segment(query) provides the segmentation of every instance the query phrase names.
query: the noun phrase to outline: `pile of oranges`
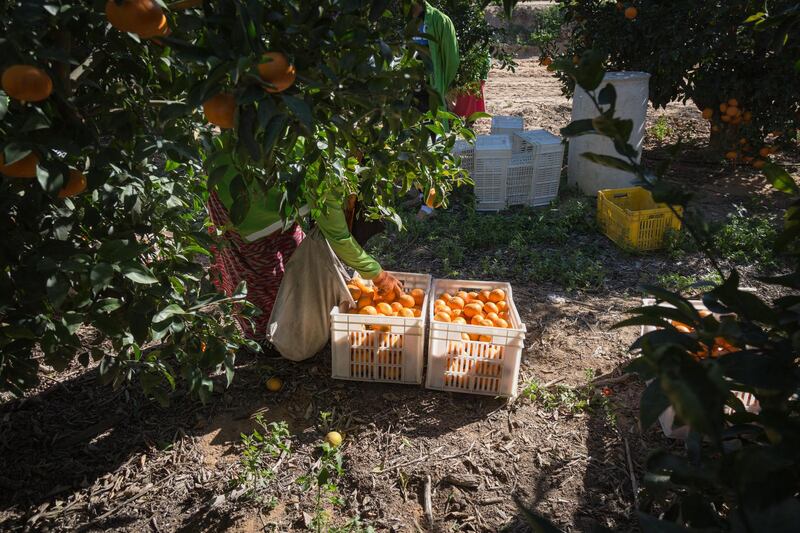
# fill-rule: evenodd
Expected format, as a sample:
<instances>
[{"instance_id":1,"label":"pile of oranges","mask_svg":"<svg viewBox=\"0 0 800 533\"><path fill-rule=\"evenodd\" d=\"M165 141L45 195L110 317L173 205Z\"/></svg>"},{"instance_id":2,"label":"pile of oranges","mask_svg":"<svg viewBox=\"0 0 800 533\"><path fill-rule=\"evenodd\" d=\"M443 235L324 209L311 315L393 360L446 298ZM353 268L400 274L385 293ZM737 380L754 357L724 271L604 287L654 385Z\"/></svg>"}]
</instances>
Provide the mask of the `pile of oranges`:
<instances>
[{"instance_id":1,"label":"pile of oranges","mask_svg":"<svg viewBox=\"0 0 800 533\"><path fill-rule=\"evenodd\" d=\"M739 349L732 345L724 337L716 337L714 340L714 345L710 348L704 344L701 350L692 354L695 360L699 361L710 357L715 359L733 352L739 351ZM688 334L693 333L696 329L686 324L676 320L670 320L669 322L678 332ZM705 309L700 312L701 317L709 316L711 313Z\"/></svg>"},{"instance_id":2,"label":"pile of oranges","mask_svg":"<svg viewBox=\"0 0 800 533\"><path fill-rule=\"evenodd\" d=\"M422 307L425 297L425 291L418 288L412 290L399 296L393 293L385 295L380 295L375 288L366 284L361 278L354 278L347 286L353 299L356 303L356 307L349 312L353 314L360 314L378 316L413 318L422 317Z\"/></svg>"},{"instance_id":3,"label":"pile of oranges","mask_svg":"<svg viewBox=\"0 0 800 533\"><path fill-rule=\"evenodd\" d=\"M506 292L499 288L491 291L485 290L478 292L459 291L452 295L448 293L441 294L434 303L434 320L440 322L448 322L457 324L504 328L510 328L509 310ZM475 340L485 342L491 342L491 336L464 333L462 337L466 340Z\"/></svg>"},{"instance_id":4,"label":"pile of oranges","mask_svg":"<svg viewBox=\"0 0 800 533\"><path fill-rule=\"evenodd\" d=\"M775 148L767 145L763 146L756 152L747 139L743 137L736 140L736 133L740 127L751 123L753 118L752 112L745 109L735 97L719 104L718 110L711 107L703 108L702 117L712 123L711 129L714 134L725 132L733 137L732 144L725 154L725 158L732 162L740 160L760 170L766 166L769 157L778 152Z\"/></svg>"}]
</instances>

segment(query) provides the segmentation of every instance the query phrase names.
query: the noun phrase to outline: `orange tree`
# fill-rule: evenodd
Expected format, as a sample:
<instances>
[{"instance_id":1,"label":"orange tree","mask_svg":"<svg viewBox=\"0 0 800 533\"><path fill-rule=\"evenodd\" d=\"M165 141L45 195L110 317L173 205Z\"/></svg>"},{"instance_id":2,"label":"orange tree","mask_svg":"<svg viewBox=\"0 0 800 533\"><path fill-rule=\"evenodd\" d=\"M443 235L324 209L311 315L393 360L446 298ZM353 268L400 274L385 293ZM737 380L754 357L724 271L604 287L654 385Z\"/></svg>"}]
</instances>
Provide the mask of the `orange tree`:
<instances>
[{"instance_id":1,"label":"orange tree","mask_svg":"<svg viewBox=\"0 0 800 533\"><path fill-rule=\"evenodd\" d=\"M77 358L84 366L98 360L102 381L118 384L136 378L149 396L165 402L180 378L204 400L213 390L212 372L225 370L228 382L232 379L235 352L244 341L230 319L232 305L247 313L246 286L230 299L216 293L199 258L208 255L214 242L205 221L204 203L208 189L227 171L239 175L232 183L232 219L243 217L249 207L246 187L278 187L284 192L283 216L293 221L305 199L336 188L359 194L371 216L399 220L392 206L413 184L436 188L443 196L462 180L448 151L463 126L447 113L421 115L410 104L411 95L424 76L424 53L414 56L409 41L415 28L405 27L410 1L393 4L362 1L297 2L270 0L182 1L167 5L159 0L23 0L1 0L0 5L0 66L3 90L0 94L0 283L0 389L19 393L36 384L41 362L60 370Z\"/></svg>"},{"instance_id":2,"label":"orange tree","mask_svg":"<svg viewBox=\"0 0 800 533\"><path fill-rule=\"evenodd\" d=\"M577 60L585 50L594 49L607 58L605 65L608 70L636 70L651 73L650 100L657 107L676 101L693 101L712 125L712 137L730 159L742 159L758 167L763 165L778 143L794 141L800 118L800 91L786 90L800 84L800 70L794 66L800 44L795 42L775 43L772 32L765 32L756 6L766 4L744 0L706 1L697 0L678 2L663 0L616 1L603 0L559 1L571 34L565 58ZM777 0L766 3L772 13L797 8L794 0ZM573 90L574 82L562 72L560 76L567 94Z\"/></svg>"}]
</instances>

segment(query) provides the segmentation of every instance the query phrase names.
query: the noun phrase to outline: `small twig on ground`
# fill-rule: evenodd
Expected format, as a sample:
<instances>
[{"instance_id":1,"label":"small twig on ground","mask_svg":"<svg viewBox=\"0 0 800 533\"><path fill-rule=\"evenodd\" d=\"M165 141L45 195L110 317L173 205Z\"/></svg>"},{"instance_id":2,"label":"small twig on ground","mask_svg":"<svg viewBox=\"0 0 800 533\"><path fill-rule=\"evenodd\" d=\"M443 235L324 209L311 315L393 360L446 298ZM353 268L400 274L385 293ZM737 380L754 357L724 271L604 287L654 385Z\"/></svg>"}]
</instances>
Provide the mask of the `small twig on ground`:
<instances>
[{"instance_id":1,"label":"small twig on ground","mask_svg":"<svg viewBox=\"0 0 800 533\"><path fill-rule=\"evenodd\" d=\"M623 439L625 447L626 457L632 486L634 501L634 508L638 509L639 504L638 497L638 484L636 478L631 456L628 442L626 437L623 434Z\"/></svg>"},{"instance_id":2,"label":"small twig on ground","mask_svg":"<svg viewBox=\"0 0 800 533\"><path fill-rule=\"evenodd\" d=\"M433 519L432 500L431 489L432 483L430 475L426 475L424 486L424 502L423 500L424 510L425 514L428 521L429 527L433 528Z\"/></svg>"},{"instance_id":3,"label":"small twig on ground","mask_svg":"<svg viewBox=\"0 0 800 533\"><path fill-rule=\"evenodd\" d=\"M433 462L437 462L455 458L469 454L475 446L475 442L474 441L466 451L461 452L447 456L431 459L431 454L409 461L388 467L388 468L376 470L373 471L374 474L380 474L422 462L429 459ZM444 447L439 447L434 453L440 451Z\"/></svg>"},{"instance_id":4,"label":"small twig on ground","mask_svg":"<svg viewBox=\"0 0 800 533\"><path fill-rule=\"evenodd\" d=\"M541 386L541 389L546 389L560 382L565 380L565 377L561 377L557 378L550 381Z\"/></svg>"},{"instance_id":5,"label":"small twig on ground","mask_svg":"<svg viewBox=\"0 0 800 533\"><path fill-rule=\"evenodd\" d=\"M626 373L619 376L606 378L602 376L592 381L591 384L594 386L600 386L605 385L616 384L621 383L627 381L635 376L635 374L630 373Z\"/></svg>"}]
</instances>

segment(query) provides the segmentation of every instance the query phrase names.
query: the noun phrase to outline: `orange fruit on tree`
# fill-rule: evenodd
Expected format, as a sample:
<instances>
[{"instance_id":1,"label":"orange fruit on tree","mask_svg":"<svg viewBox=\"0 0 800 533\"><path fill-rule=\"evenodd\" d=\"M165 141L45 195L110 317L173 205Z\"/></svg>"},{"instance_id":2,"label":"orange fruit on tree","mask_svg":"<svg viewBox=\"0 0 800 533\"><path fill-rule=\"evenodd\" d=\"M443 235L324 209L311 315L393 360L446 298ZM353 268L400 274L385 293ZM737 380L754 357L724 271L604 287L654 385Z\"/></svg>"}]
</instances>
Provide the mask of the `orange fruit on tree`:
<instances>
[{"instance_id":1,"label":"orange fruit on tree","mask_svg":"<svg viewBox=\"0 0 800 533\"><path fill-rule=\"evenodd\" d=\"M753 167L759 170L763 169L766 165L766 161L759 159L760 160L755 160L753 163Z\"/></svg>"},{"instance_id":2,"label":"orange fruit on tree","mask_svg":"<svg viewBox=\"0 0 800 533\"><path fill-rule=\"evenodd\" d=\"M738 157L738 153L735 151L730 151L725 154L726 159L731 160L736 160Z\"/></svg>"},{"instance_id":3,"label":"orange fruit on tree","mask_svg":"<svg viewBox=\"0 0 800 533\"><path fill-rule=\"evenodd\" d=\"M37 166L39 162L39 158L33 151L24 157L6 166L3 152L0 149L0 173L8 177L17 178L36 178Z\"/></svg>"},{"instance_id":4,"label":"orange fruit on tree","mask_svg":"<svg viewBox=\"0 0 800 533\"><path fill-rule=\"evenodd\" d=\"M87 180L84 174L72 168L69 172L69 176L66 183L58 193L58 197L63 199L69 197L79 194L85 190L87 186Z\"/></svg>"},{"instance_id":5,"label":"orange fruit on tree","mask_svg":"<svg viewBox=\"0 0 800 533\"><path fill-rule=\"evenodd\" d=\"M771 153L771 149L768 147L762 147L759 151L759 155L764 158L768 157Z\"/></svg>"},{"instance_id":6,"label":"orange fruit on tree","mask_svg":"<svg viewBox=\"0 0 800 533\"><path fill-rule=\"evenodd\" d=\"M624 14L625 18L629 20L632 20L638 17L638 9L632 6L625 9Z\"/></svg>"},{"instance_id":7,"label":"orange fruit on tree","mask_svg":"<svg viewBox=\"0 0 800 533\"><path fill-rule=\"evenodd\" d=\"M741 112L738 107L733 106L729 106L726 111L726 114L731 117L736 117L741 115Z\"/></svg>"},{"instance_id":8,"label":"orange fruit on tree","mask_svg":"<svg viewBox=\"0 0 800 533\"><path fill-rule=\"evenodd\" d=\"M267 53L262 57L266 60L257 66L258 73L262 80L273 86L265 88L266 92L275 93L281 92L287 89L295 82L296 76L295 67L289 63L288 59L284 53L272 51Z\"/></svg>"},{"instance_id":9,"label":"orange fruit on tree","mask_svg":"<svg viewBox=\"0 0 800 533\"><path fill-rule=\"evenodd\" d=\"M120 31L138 34L142 39L159 35L159 30L166 21L162 8L152 0L107 0L105 9L106 18L112 26Z\"/></svg>"},{"instance_id":10,"label":"orange fruit on tree","mask_svg":"<svg viewBox=\"0 0 800 533\"><path fill-rule=\"evenodd\" d=\"M725 114L721 116L721 118L722 122L729 123L730 123L732 119L729 115Z\"/></svg>"},{"instance_id":11,"label":"orange fruit on tree","mask_svg":"<svg viewBox=\"0 0 800 533\"><path fill-rule=\"evenodd\" d=\"M727 104L731 107L738 107L739 104L737 99L733 98L732 98L728 100Z\"/></svg>"},{"instance_id":12,"label":"orange fruit on tree","mask_svg":"<svg viewBox=\"0 0 800 533\"><path fill-rule=\"evenodd\" d=\"M17 100L29 102L37 102L42 101L48 98L52 92L53 86L50 76L43 69L29 65L14 65L5 69L0 80L0 84L8 96Z\"/></svg>"},{"instance_id":13,"label":"orange fruit on tree","mask_svg":"<svg viewBox=\"0 0 800 533\"><path fill-rule=\"evenodd\" d=\"M745 123L749 123L752 119L752 113L749 111L747 111L743 113L743 120Z\"/></svg>"},{"instance_id":14,"label":"orange fruit on tree","mask_svg":"<svg viewBox=\"0 0 800 533\"><path fill-rule=\"evenodd\" d=\"M236 103L236 99L234 95L229 93L220 93L203 102L203 110L207 121L223 129L229 129L234 127L235 123Z\"/></svg>"},{"instance_id":15,"label":"orange fruit on tree","mask_svg":"<svg viewBox=\"0 0 800 533\"><path fill-rule=\"evenodd\" d=\"M720 104L719 107L720 112L725 113L726 113L728 108L728 104L724 102Z\"/></svg>"},{"instance_id":16,"label":"orange fruit on tree","mask_svg":"<svg viewBox=\"0 0 800 533\"><path fill-rule=\"evenodd\" d=\"M707 120L711 120L713 117L714 113L713 109L709 108L705 108L702 113L703 118Z\"/></svg>"},{"instance_id":17,"label":"orange fruit on tree","mask_svg":"<svg viewBox=\"0 0 800 533\"><path fill-rule=\"evenodd\" d=\"M540 59L540 64L543 66L547 67L551 65L552 65L553 61L550 57L545 56L541 58Z\"/></svg>"}]
</instances>

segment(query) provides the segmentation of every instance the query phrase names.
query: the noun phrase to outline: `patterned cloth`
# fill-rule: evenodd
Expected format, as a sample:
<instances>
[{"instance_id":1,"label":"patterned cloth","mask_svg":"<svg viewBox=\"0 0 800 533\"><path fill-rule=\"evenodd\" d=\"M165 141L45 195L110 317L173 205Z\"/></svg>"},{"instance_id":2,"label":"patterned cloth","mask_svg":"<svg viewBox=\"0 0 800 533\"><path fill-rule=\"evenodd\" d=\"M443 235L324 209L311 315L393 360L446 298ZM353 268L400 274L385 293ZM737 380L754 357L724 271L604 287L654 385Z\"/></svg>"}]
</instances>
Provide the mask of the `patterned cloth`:
<instances>
[{"instance_id":1,"label":"patterned cloth","mask_svg":"<svg viewBox=\"0 0 800 533\"><path fill-rule=\"evenodd\" d=\"M301 228L296 224L285 232L278 232L252 242L245 242L236 231L224 231L219 246L212 248L214 259L211 267L212 279L217 289L230 296L242 280L246 281L248 291L247 299L262 312L252 320L237 315L236 318L245 335L249 338L261 342L265 340L268 321L285 271L285 265L293 253L301 243L305 236ZM230 223L229 215L216 192L211 192L207 206L212 222L219 227L228 227Z\"/></svg>"}]
</instances>

